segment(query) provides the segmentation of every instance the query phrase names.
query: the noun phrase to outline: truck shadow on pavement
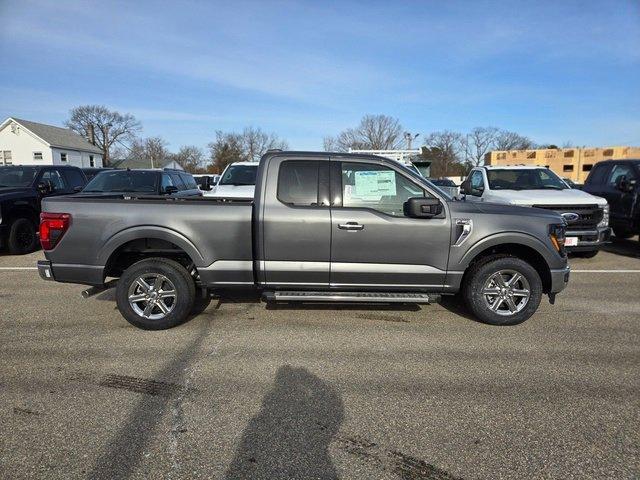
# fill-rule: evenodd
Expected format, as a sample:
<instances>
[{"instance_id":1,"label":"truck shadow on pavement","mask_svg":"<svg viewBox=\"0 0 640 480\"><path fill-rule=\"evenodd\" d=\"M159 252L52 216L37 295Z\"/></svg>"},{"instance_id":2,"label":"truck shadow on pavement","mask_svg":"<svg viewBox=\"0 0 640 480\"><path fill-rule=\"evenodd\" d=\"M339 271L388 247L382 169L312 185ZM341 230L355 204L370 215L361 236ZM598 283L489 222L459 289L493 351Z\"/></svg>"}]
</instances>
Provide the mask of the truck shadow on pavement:
<instances>
[{"instance_id":1,"label":"truck shadow on pavement","mask_svg":"<svg viewBox=\"0 0 640 480\"><path fill-rule=\"evenodd\" d=\"M344 415L344 408L341 398L334 388L303 368L298 368L285 365L278 369L273 387L265 396L260 410L245 429L239 446L225 476L226 480L249 479L301 478L321 478L332 479L339 477L329 454L328 449L342 422Z\"/></svg>"},{"instance_id":2,"label":"truck shadow on pavement","mask_svg":"<svg viewBox=\"0 0 640 480\"><path fill-rule=\"evenodd\" d=\"M620 239L613 237L611 243L603 247L603 251L604 251L618 255L634 258L640 258L640 241L635 237L631 239Z\"/></svg>"}]
</instances>

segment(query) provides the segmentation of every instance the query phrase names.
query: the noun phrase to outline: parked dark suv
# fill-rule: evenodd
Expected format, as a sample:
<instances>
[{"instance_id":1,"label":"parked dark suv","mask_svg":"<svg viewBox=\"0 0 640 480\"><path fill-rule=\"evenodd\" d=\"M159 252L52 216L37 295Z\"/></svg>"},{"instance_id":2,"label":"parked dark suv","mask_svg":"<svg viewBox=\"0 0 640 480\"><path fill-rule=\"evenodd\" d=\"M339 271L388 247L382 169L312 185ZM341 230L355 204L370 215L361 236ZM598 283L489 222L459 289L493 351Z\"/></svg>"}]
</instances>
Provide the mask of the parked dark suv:
<instances>
[{"instance_id":1,"label":"parked dark suv","mask_svg":"<svg viewBox=\"0 0 640 480\"><path fill-rule=\"evenodd\" d=\"M146 169L107 170L99 173L90 181L80 195L91 194L117 195L129 193L134 193L138 195L168 195L181 197L188 196L202 196L202 192L191 174L180 170L170 169L158 170Z\"/></svg>"},{"instance_id":2,"label":"parked dark suv","mask_svg":"<svg viewBox=\"0 0 640 480\"><path fill-rule=\"evenodd\" d=\"M40 205L41 200L46 197L71 194L80 191L86 183L86 179L80 168L69 166L1 166L0 171L0 246L7 246L11 254L22 254L30 252L36 248L38 241L36 232L39 223Z\"/></svg>"},{"instance_id":3,"label":"parked dark suv","mask_svg":"<svg viewBox=\"0 0 640 480\"><path fill-rule=\"evenodd\" d=\"M616 236L620 238L630 238L640 232L640 158L631 160L612 160L600 162L594 165L584 185L583 190L592 194L606 198L610 208L610 223Z\"/></svg>"}]
</instances>

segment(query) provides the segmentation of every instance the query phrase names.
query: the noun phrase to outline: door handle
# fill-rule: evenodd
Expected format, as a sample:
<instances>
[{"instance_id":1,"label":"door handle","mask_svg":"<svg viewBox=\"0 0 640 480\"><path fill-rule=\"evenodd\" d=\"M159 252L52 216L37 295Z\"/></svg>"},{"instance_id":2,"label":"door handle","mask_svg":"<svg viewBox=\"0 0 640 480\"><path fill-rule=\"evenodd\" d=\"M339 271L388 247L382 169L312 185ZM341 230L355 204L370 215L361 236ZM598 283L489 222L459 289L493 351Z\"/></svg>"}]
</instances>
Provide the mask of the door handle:
<instances>
[{"instance_id":1,"label":"door handle","mask_svg":"<svg viewBox=\"0 0 640 480\"><path fill-rule=\"evenodd\" d=\"M338 227L340 229L350 231L359 231L364 229L364 225L359 224L356 222L348 222L344 224L339 224Z\"/></svg>"}]
</instances>

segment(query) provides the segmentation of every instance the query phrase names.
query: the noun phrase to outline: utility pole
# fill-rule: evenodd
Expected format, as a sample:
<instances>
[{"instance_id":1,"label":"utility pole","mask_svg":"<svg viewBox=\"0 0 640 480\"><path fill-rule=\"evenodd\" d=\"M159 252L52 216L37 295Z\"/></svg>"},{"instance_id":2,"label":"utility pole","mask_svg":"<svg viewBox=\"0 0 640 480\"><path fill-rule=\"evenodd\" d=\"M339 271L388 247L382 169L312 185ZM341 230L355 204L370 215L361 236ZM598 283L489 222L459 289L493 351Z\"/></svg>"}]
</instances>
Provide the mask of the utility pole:
<instances>
[{"instance_id":1,"label":"utility pole","mask_svg":"<svg viewBox=\"0 0 640 480\"><path fill-rule=\"evenodd\" d=\"M410 150L412 149L412 141L420 135L419 133L413 134L409 132L405 132L404 135L405 140L407 141L407 149Z\"/></svg>"}]
</instances>

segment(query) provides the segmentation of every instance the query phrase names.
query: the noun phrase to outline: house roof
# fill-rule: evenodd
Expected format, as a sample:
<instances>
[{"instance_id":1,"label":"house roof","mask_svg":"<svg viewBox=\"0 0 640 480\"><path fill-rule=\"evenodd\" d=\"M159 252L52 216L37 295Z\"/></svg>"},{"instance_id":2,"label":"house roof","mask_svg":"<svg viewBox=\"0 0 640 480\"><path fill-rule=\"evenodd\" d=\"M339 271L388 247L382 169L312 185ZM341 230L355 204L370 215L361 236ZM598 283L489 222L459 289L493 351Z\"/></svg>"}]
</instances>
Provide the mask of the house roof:
<instances>
[{"instance_id":1,"label":"house roof","mask_svg":"<svg viewBox=\"0 0 640 480\"><path fill-rule=\"evenodd\" d=\"M82 136L70 129L43 124L16 118L11 116L8 120L12 120L28 130L53 147L67 148L73 150L78 150L86 152L102 153L101 149L90 143Z\"/></svg>"},{"instance_id":2,"label":"house roof","mask_svg":"<svg viewBox=\"0 0 640 480\"><path fill-rule=\"evenodd\" d=\"M130 159L112 160L111 165L117 168L144 169L151 169L151 161L148 159L134 158L136 159ZM165 160L153 166L158 169L167 168L176 168L182 170L182 166L177 163L178 162L168 160Z\"/></svg>"}]
</instances>

